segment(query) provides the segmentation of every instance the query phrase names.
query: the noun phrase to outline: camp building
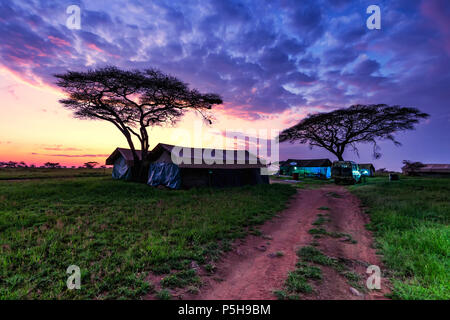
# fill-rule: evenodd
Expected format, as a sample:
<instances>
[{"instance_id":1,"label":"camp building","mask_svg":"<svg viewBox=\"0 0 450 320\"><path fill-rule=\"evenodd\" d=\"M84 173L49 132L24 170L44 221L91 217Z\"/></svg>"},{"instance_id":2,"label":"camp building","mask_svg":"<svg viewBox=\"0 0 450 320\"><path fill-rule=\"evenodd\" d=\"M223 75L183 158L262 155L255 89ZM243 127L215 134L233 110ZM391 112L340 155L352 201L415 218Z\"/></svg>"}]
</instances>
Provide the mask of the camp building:
<instances>
[{"instance_id":1,"label":"camp building","mask_svg":"<svg viewBox=\"0 0 450 320\"><path fill-rule=\"evenodd\" d=\"M369 163L365 164L358 164L361 174L367 176L373 177L375 173L375 168L372 163Z\"/></svg>"},{"instance_id":2,"label":"camp building","mask_svg":"<svg viewBox=\"0 0 450 320\"><path fill-rule=\"evenodd\" d=\"M331 178L331 170L332 162L328 159L288 159L288 160L280 162L280 168L279 173L282 175L287 175L291 176L295 173L298 173L300 177L312 177Z\"/></svg>"},{"instance_id":3,"label":"camp building","mask_svg":"<svg viewBox=\"0 0 450 320\"><path fill-rule=\"evenodd\" d=\"M262 160L251 154L246 150L225 150L201 148L188 148L160 143L154 149L149 152L150 161L148 179L148 184L152 186L157 186L162 185L173 189L210 186L215 187L242 186L242 185L253 184L269 183L268 176L261 174L261 169L266 167ZM130 149L117 148L106 160L106 165L114 165L113 172L113 178L128 180L131 178L131 168L133 165L133 156ZM137 152L140 157L140 151Z\"/></svg>"}]
</instances>

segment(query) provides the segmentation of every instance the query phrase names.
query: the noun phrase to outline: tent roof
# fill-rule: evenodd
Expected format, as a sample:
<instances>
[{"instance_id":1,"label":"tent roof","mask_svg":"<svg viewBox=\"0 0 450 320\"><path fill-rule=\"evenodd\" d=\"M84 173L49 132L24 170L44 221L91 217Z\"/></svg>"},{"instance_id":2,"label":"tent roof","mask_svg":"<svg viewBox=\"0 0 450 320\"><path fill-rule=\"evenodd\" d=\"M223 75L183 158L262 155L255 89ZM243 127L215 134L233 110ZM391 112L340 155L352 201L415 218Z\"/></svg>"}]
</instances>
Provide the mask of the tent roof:
<instances>
[{"instance_id":1,"label":"tent roof","mask_svg":"<svg viewBox=\"0 0 450 320\"><path fill-rule=\"evenodd\" d=\"M149 151L151 161L154 161L160 157L163 152L171 153L176 146L180 150L178 154L179 158L183 157L184 148L190 149L191 153L185 157L188 163L182 163L178 166L181 168L230 168L234 169L255 168L265 167L264 161L245 150L226 150L202 148L191 148L159 143L153 150ZM119 156L122 156L126 161L129 166L133 165L133 155L130 149L120 148L116 148L114 151L106 160L106 165L113 165ZM216 153L220 152L223 154L222 158L223 164L209 164L204 161L210 159L214 159ZM136 150L139 157L141 160L141 154L140 150ZM206 152L206 156L201 156ZM242 159L239 157L243 153ZM233 163L227 164L227 161ZM211 154L211 158L207 156Z\"/></svg>"},{"instance_id":2,"label":"tent roof","mask_svg":"<svg viewBox=\"0 0 450 320\"><path fill-rule=\"evenodd\" d=\"M288 160L280 162L280 166L289 166L308 167L328 167L332 165L332 162L328 159L288 159Z\"/></svg>"},{"instance_id":3,"label":"tent roof","mask_svg":"<svg viewBox=\"0 0 450 320\"><path fill-rule=\"evenodd\" d=\"M199 148L194 148L170 145L168 144L159 143L151 152L151 160L155 160L164 152L171 153L175 147L179 149L176 157L186 159L186 163L179 164L179 168L222 168L227 169L261 168L265 166L264 161L245 150L227 150L221 149ZM204 161L214 160L217 153L222 153L222 157L221 157L223 164L209 164ZM190 155L184 155L183 147L190 151ZM228 165L226 161L230 162Z\"/></svg>"},{"instance_id":4,"label":"tent roof","mask_svg":"<svg viewBox=\"0 0 450 320\"><path fill-rule=\"evenodd\" d=\"M375 171L375 166L374 168L373 164L369 163L367 164L358 164L359 168L364 169L369 169L367 170L373 169L371 170Z\"/></svg>"},{"instance_id":5,"label":"tent roof","mask_svg":"<svg viewBox=\"0 0 450 320\"><path fill-rule=\"evenodd\" d=\"M450 173L450 164L424 164L424 167L418 168L413 171L417 172L423 172ZM404 167L401 169L404 169L406 171L411 171Z\"/></svg>"},{"instance_id":6,"label":"tent roof","mask_svg":"<svg viewBox=\"0 0 450 320\"><path fill-rule=\"evenodd\" d=\"M106 160L106 165L113 165L117 158L121 156L122 156L125 160L128 166L133 164L133 155L131 149L120 148L116 148L113 152ZM140 150L136 150L137 154L140 160L142 158Z\"/></svg>"}]
</instances>

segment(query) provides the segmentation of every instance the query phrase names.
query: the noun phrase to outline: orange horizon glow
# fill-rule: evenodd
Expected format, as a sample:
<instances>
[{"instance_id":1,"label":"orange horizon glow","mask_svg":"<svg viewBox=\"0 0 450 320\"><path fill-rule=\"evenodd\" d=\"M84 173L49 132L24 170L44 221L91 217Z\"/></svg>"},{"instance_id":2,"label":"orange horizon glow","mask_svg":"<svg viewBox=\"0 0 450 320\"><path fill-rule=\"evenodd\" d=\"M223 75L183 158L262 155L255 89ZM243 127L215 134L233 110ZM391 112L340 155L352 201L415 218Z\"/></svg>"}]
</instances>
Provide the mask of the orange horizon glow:
<instances>
[{"instance_id":1,"label":"orange horizon glow","mask_svg":"<svg viewBox=\"0 0 450 320\"><path fill-rule=\"evenodd\" d=\"M2 103L1 107L3 116L0 120L0 162L24 162L28 165L42 166L45 162L55 162L67 167L80 166L89 161L96 161L101 165L105 164L106 158L118 147L129 148L125 138L113 125L105 121L81 120L73 118L72 113L61 106L58 101L65 95L56 88L45 84L41 81L26 79L2 67L0 71L0 82ZM261 129L282 129L295 118L289 110L277 115L271 115L266 119L245 119L242 114L237 114L223 106L214 107L216 120L212 127L203 126L202 136L194 140L195 126L202 122L199 117L193 114L186 114L176 127L158 127L148 128L150 139L150 149L160 142L190 147L225 148L224 141L220 140L218 133L226 130L243 132L249 128L256 130ZM139 150L139 145L135 140L135 147Z\"/></svg>"}]
</instances>

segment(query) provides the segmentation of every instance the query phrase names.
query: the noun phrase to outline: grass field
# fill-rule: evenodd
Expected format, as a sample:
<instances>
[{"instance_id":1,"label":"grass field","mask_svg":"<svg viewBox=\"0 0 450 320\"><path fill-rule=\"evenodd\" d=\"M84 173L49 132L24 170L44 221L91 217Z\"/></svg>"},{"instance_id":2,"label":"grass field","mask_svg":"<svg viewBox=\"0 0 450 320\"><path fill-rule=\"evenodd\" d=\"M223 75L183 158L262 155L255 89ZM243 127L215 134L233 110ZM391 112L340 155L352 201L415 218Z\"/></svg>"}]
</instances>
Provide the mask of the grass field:
<instances>
[{"instance_id":1,"label":"grass field","mask_svg":"<svg viewBox=\"0 0 450 320\"><path fill-rule=\"evenodd\" d=\"M112 169L82 169L60 168L55 169L33 168L0 168L0 180L40 179L49 178L65 178L80 177L111 176Z\"/></svg>"},{"instance_id":2,"label":"grass field","mask_svg":"<svg viewBox=\"0 0 450 320\"><path fill-rule=\"evenodd\" d=\"M427 178L401 177L400 181L389 182L387 177L369 179L366 184L351 186L350 190L356 194L368 208L371 218L371 223L368 227L375 231L377 246L384 256L385 264L392 272L393 298L402 299L450 299L450 230L449 226L450 214L450 178Z\"/></svg>"},{"instance_id":3,"label":"grass field","mask_svg":"<svg viewBox=\"0 0 450 320\"><path fill-rule=\"evenodd\" d=\"M292 187L293 186L300 189L310 189L319 188L326 185L333 184L335 182L331 179L322 179L307 177L300 177L298 181L296 181L292 180L292 177L271 175L270 179L274 181L284 181L289 180L289 183L292 183Z\"/></svg>"},{"instance_id":4,"label":"grass field","mask_svg":"<svg viewBox=\"0 0 450 320\"><path fill-rule=\"evenodd\" d=\"M262 223L284 208L286 201L295 191L291 186L281 184L252 186L224 189L197 189L176 191L160 190L140 184L114 181L109 177L68 179L48 179L12 182L0 180L0 299L101 299L140 298L153 289L146 279L150 271L161 274L172 273L162 280L163 287L196 286L199 280L189 265L194 261L213 271L211 263L224 251L229 250L231 241L246 234L248 227ZM80 266L82 276L80 290L68 290L66 286L66 269L71 265ZM167 299L167 291L157 294Z\"/></svg>"}]
</instances>

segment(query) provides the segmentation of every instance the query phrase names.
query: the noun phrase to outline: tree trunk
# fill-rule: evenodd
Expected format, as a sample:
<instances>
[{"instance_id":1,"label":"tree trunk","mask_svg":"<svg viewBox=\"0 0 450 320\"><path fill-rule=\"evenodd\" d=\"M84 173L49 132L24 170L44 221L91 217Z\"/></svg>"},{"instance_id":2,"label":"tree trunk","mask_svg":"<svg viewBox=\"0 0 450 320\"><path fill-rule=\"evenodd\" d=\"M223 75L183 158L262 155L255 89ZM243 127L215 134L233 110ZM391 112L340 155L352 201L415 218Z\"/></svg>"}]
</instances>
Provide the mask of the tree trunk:
<instances>
[{"instance_id":1,"label":"tree trunk","mask_svg":"<svg viewBox=\"0 0 450 320\"><path fill-rule=\"evenodd\" d=\"M135 161L132 167L131 168L131 181L135 182L146 183L147 183L149 166L148 162L144 161Z\"/></svg>"}]
</instances>

